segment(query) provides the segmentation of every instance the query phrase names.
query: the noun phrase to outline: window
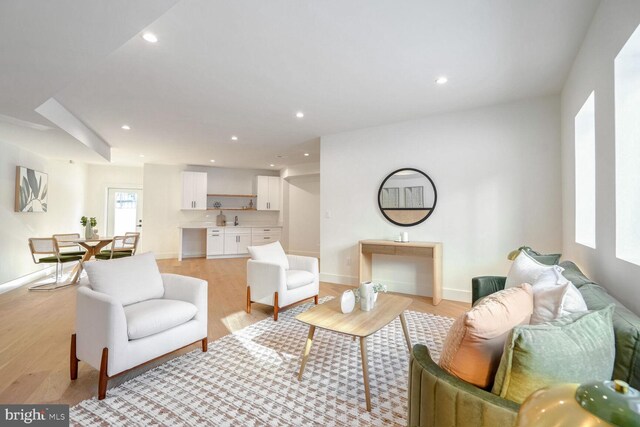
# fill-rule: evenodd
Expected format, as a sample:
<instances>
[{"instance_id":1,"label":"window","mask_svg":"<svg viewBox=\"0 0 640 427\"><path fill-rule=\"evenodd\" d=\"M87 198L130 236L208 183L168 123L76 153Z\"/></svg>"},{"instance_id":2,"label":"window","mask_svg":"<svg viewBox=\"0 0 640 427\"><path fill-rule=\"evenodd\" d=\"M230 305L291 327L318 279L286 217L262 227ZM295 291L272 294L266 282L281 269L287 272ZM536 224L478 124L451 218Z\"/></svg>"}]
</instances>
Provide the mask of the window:
<instances>
[{"instance_id":1,"label":"window","mask_svg":"<svg viewBox=\"0 0 640 427\"><path fill-rule=\"evenodd\" d=\"M577 243L593 248L596 248L596 191L595 186L596 182L595 163L595 111L594 92L592 92L576 116L574 121L575 131L575 189L576 193L575 230L575 239Z\"/></svg>"},{"instance_id":2,"label":"window","mask_svg":"<svg viewBox=\"0 0 640 427\"><path fill-rule=\"evenodd\" d=\"M615 59L615 133L616 141L615 150L616 210L616 257L640 265L640 26L627 42Z\"/></svg>"}]
</instances>

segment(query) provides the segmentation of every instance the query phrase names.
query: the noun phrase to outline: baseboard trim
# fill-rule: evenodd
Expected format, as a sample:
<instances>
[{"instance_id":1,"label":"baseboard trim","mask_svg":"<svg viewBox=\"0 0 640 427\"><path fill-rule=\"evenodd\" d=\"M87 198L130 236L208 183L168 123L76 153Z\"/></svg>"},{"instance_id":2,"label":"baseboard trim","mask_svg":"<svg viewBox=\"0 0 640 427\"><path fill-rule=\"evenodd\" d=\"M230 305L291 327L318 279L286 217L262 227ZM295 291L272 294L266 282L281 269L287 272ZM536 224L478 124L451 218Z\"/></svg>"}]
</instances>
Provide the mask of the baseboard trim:
<instances>
[{"instance_id":1,"label":"baseboard trim","mask_svg":"<svg viewBox=\"0 0 640 427\"><path fill-rule=\"evenodd\" d=\"M358 286L358 278L353 276L349 276L326 273L320 273L320 281L342 285ZM472 294L471 291L448 288L443 288L442 293L443 299L454 301L470 303ZM397 291L403 293L402 288ZM423 295L427 297L431 295ZM414 295L413 293L408 295ZM399 283L401 285L405 284Z\"/></svg>"},{"instance_id":2,"label":"baseboard trim","mask_svg":"<svg viewBox=\"0 0 640 427\"><path fill-rule=\"evenodd\" d=\"M18 278L2 284L0 284L0 293L4 293L17 288L33 282L41 278L46 277L55 272L55 266L50 266Z\"/></svg>"}]
</instances>

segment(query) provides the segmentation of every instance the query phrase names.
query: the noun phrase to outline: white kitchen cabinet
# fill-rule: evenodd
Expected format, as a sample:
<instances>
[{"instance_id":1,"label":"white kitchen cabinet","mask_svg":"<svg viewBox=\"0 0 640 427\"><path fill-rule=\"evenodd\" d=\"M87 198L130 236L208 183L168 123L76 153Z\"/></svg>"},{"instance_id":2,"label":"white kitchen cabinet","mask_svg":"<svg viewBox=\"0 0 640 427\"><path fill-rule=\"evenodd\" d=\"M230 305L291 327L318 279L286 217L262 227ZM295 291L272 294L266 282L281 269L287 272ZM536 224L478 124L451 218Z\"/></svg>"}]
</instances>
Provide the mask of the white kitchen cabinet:
<instances>
[{"instance_id":1,"label":"white kitchen cabinet","mask_svg":"<svg viewBox=\"0 0 640 427\"><path fill-rule=\"evenodd\" d=\"M224 229L220 228L207 228L207 240L206 249L207 257L211 256L224 255Z\"/></svg>"},{"instance_id":2,"label":"white kitchen cabinet","mask_svg":"<svg viewBox=\"0 0 640 427\"><path fill-rule=\"evenodd\" d=\"M226 228L224 234L224 255L240 255L248 253L247 247L251 245L251 228Z\"/></svg>"},{"instance_id":3,"label":"white kitchen cabinet","mask_svg":"<svg viewBox=\"0 0 640 427\"><path fill-rule=\"evenodd\" d=\"M256 178L257 210L263 210L278 211L280 210L281 188L281 178L276 176L257 176Z\"/></svg>"},{"instance_id":4,"label":"white kitchen cabinet","mask_svg":"<svg viewBox=\"0 0 640 427\"><path fill-rule=\"evenodd\" d=\"M281 240L281 227L254 227L252 229L252 233L251 246L257 246L275 242Z\"/></svg>"},{"instance_id":5,"label":"white kitchen cabinet","mask_svg":"<svg viewBox=\"0 0 640 427\"><path fill-rule=\"evenodd\" d=\"M207 172L196 172L184 171L182 174L182 180L183 188L181 209L186 210L207 210Z\"/></svg>"}]
</instances>

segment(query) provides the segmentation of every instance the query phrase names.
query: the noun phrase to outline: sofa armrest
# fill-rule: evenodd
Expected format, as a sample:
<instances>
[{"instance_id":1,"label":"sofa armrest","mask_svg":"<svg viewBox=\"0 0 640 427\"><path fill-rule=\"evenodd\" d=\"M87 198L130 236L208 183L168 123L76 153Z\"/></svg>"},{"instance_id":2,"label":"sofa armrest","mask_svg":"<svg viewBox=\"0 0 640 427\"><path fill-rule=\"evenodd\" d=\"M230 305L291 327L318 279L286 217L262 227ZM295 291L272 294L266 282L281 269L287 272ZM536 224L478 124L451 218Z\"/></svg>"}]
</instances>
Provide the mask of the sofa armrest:
<instances>
[{"instance_id":1,"label":"sofa armrest","mask_svg":"<svg viewBox=\"0 0 640 427\"><path fill-rule=\"evenodd\" d=\"M302 270L310 272L316 277L319 277L319 266L318 259L314 257L301 256L297 255L287 255L290 270Z\"/></svg>"},{"instance_id":2,"label":"sofa armrest","mask_svg":"<svg viewBox=\"0 0 640 427\"><path fill-rule=\"evenodd\" d=\"M284 268L279 265L262 261L250 260L247 263L247 283L251 288L251 297L252 301L274 306L274 293L277 292L282 296L286 291L286 276Z\"/></svg>"},{"instance_id":3,"label":"sofa armrest","mask_svg":"<svg viewBox=\"0 0 640 427\"><path fill-rule=\"evenodd\" d=\"M500 276L481 276L472 278L472 306L480 299L491 294L504 289L506 281L506 277Z\"/></svg>"},{"instance_id":4,"label":"sofa armrest","mask_svg":"<svg viewBox=\"0 0 640 427\"><path fill-rule=\"evenodd\" d=\"M109 351L109 367L113 366L112 360L119 357L125 351L128 340L127 324L123 306L119 301L109 295L97 292L87 287L83 286L77 289L76 316L76 354L79 359L84 361L99 370L102 354L102 349L106 347Z\"/></svg>"},{"instance_id":5,"label":"sofa armrest","mask_svg":"<svg viewBox=\"0 0 640 427\"><path fill-rule=\"evenodd\" d=\"M195 317L196 320L207 321L208 293L208 282L198 278L174 274L163 273L161 274L165 291L163 298L188 302L193 304L197 307L198 311Z\"/></svg>"},{"instance_id":6,"label":"sofa armrest","mask_svg":"<svg viewBox=\"0 0 640 427\"><path fill-rule=\"evenodd\" d=\"M435 427L445 425L454 425L462 427L514 426L516 419L519 405L463 381L445 371L432 360L428 348L423 345L414 345L409 368L409 391L408 426Z\"/></svg>"}]
</instances>

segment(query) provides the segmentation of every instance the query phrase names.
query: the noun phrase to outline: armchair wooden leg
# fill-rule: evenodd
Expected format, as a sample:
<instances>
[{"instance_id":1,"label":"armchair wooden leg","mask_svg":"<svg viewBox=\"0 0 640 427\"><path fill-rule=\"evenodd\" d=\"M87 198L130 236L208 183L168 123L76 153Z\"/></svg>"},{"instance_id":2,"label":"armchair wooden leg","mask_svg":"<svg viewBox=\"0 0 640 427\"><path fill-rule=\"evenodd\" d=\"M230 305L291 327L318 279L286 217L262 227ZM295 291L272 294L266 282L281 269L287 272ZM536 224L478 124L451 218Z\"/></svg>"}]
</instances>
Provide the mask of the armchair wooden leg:
<instances>
[{"instance_id":1,"label":"armchair wooden leg","mask_svg":"<svg viewBox=\"0 0 640 427\"><path fill-rule=\"evenodd\" d=\"M251 313L251 297L250 286L247 286L247 291L246 295L247 295L246 307L246 311L247 313Z\"/></svg>"},{"instance_id":2,"label":"armchair wooden leg","mask_svg":"<svg viewBox=\"0 0 640 427\"><path fill-rule=\"evenodd\" d=\"M207 352L208 350L208 338L206 337L204 338L203 338L201 342L202 344L202 350L203 352Z\"/></svg>"},{"instance_id":3,"label":"armchair wooden leg","mask_svg":"<svg viewBox=\"0 0 640 427\"><path fill-rule=\"evenodd\" d=\"M78 365L78 361L76 354L76 334L72 334L71 338L70 357L70 380L77 380Z\"/></svg>"},{"instance_id":4,"label":"armchair wooden leg","mask_svg":"<svg viewBox=\"0 0 640 427\"><path fill-rule=\"evenodd\" d=\"M278 319L278 292L275 292L274 297L274 321L277 321Z\"/></svg>"},{"instance_id":5,"label":"armchair wooden leg","mask_svg":"<svg viewBox=\"0 0 640 427\"><path fill-rule=\"evenodd\" d=\"M319 295L315 295L317 296L314 296L314 301L315 305L318 305L319 301Z\"/></svg>"},{"instance_id":6,"label":"armchair wooden leg","mask_svg":"<svg viewBox=\"0 0 640 427\"><path fill-rule=\"evenodd\" d=\"M102 355L101 362L99 377L98 394L98 400L102 400L106 397L107 385L109 379L107 374L108 356L108 348L104 347L102 351Z\"/></svg>"}]
</instances>

